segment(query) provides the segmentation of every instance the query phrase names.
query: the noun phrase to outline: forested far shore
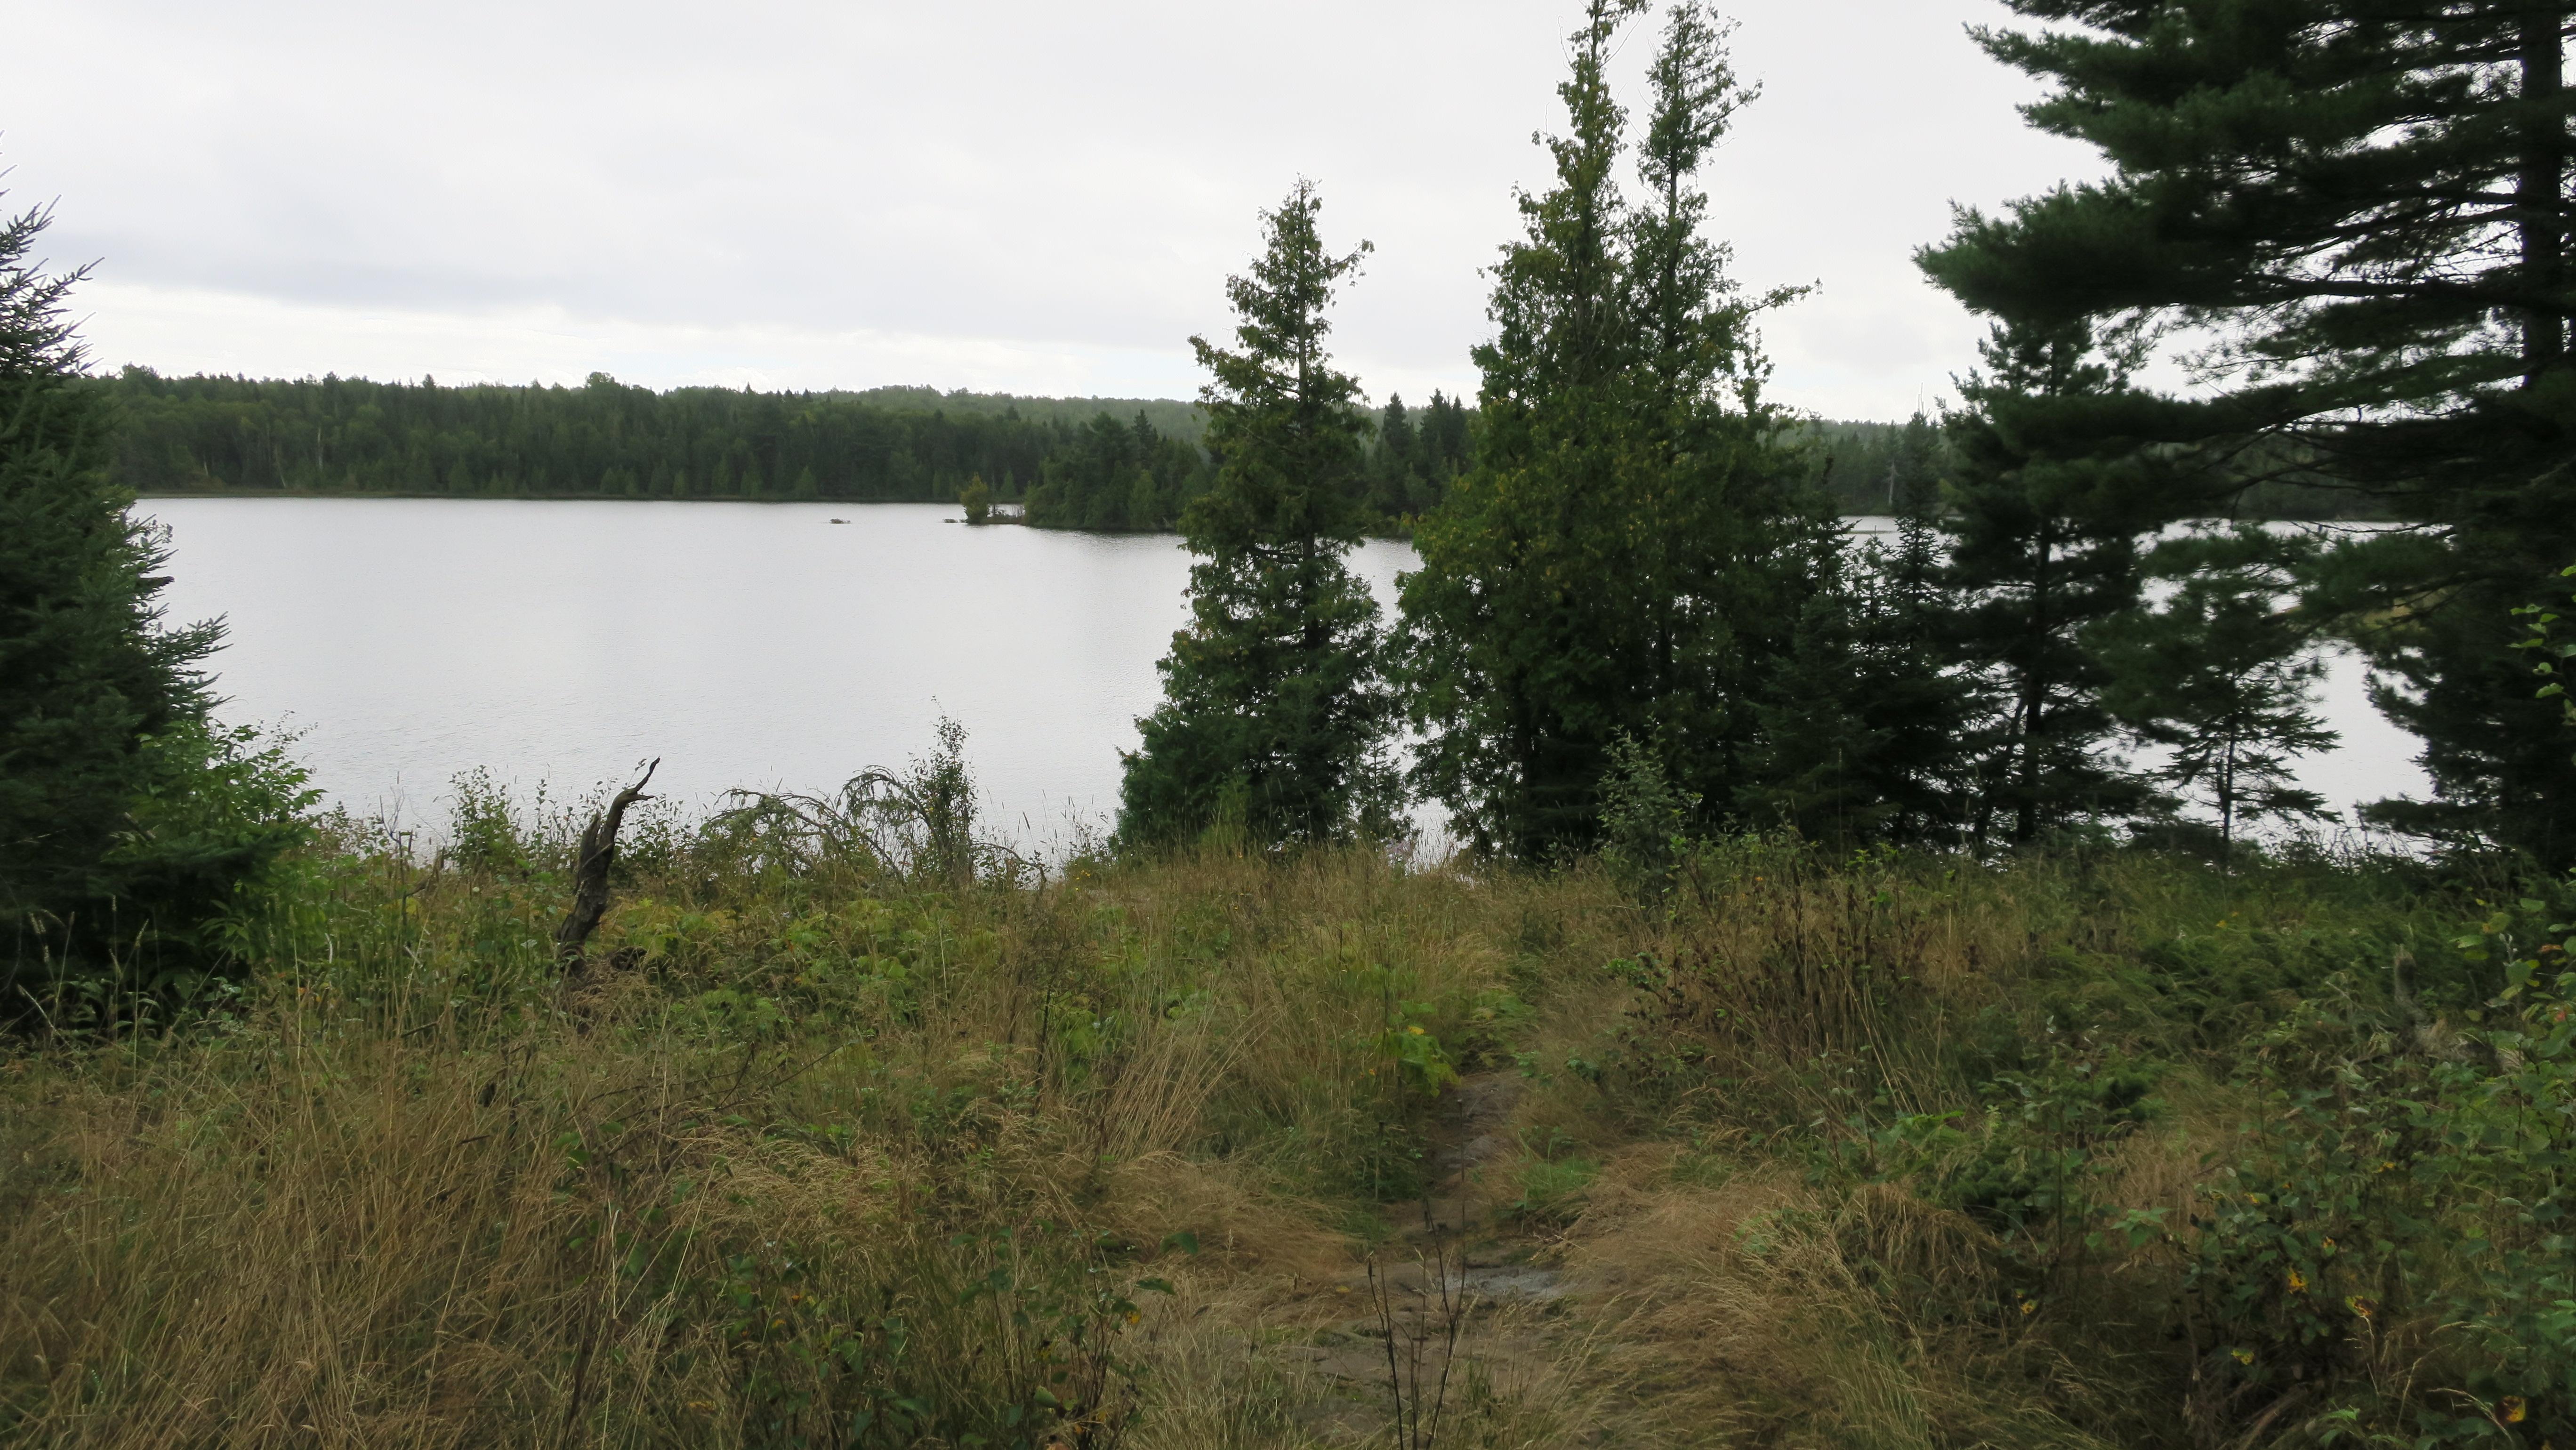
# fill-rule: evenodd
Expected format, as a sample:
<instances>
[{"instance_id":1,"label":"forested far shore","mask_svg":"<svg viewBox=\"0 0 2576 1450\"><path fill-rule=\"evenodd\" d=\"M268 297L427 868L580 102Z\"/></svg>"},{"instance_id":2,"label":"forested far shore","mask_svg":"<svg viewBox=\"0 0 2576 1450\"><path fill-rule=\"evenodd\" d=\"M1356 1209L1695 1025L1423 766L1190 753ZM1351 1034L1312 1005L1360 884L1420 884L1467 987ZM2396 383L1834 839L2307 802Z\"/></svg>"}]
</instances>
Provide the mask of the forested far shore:
<instances>
[{"instance_id":1,"label":"forested far shore","mask_svg":"<svg viewBox=\"0 0 2576 1450\"><path fill-rule=\"evenodd\" d=\"M1038 480L1047 457L1075 440L1079 424L1111 408L1187 438L1199 431L1193 408L1157 400L1015 398L896 387L865 392L768 393L707 387L655 392L595 372L583 386L409 383L337 378L268 380L215 376L171 378L132 366L97 381L121 412L113 470L118 483L144 494L221 491L368 494L946 501L979 476L1012 497Z\"/></svg>"},{"instance_id":2,"label":"forested far shore","mask_svg":"<svg viewBox=\"0 0 2576 1450\"><path fill-rule=\"evenodd\" d=\"M170 377L136 366L89 381L115 399L122 416L113 471L118 484L137 493L952 502L979 478L994 502L1026 504L1025 521L1039 526L1108 531L1168 531L1214 475L1198 404L1172 399L1052 398L903 386L793 393L694 387L655 392L596 372L583 386L385 382L333 376L288 380L203 375ZM1948 444L1936 420L1903 423L1820 419L1791 425L1800 470L1848 516L1892 513L1905 493L1944 469ZM1381 528L1427 513L1471 457L1470 404L1438 393L1416 406L1395 395L1373 413L1364 505ZM2242 500L2245 516L2300 519L2372 517L2368 499L2293 484L2264 483Z\"/></svg>"}]
</instances>

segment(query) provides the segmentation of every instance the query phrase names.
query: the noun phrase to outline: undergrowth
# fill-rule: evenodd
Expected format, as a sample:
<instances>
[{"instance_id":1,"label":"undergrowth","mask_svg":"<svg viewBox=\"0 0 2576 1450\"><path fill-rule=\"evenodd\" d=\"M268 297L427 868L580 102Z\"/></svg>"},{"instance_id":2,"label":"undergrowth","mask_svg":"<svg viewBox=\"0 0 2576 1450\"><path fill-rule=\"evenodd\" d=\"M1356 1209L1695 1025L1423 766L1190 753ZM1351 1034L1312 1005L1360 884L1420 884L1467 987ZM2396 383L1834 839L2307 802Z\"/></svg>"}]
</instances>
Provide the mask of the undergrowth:
<instances>
[{"instance_id":1,"label":"undergrowth","mask_svg":"<svg viewBox=\"0 0 2576 1450\"><path fill-rule=\"evenodd\" d=\"M1278 1347L1346 1331L1361 1261L1441 1179L1444 1125L1461 1078L1517 1083L1508 1121L1470 1188L1506 1250L1561 1284L1543 1311L1449 1323L1466 1363L1444 1445L2108 1446L2576 1444L2576 1292L2562 1204L2575 1066L2563 969L2569 904L2549 888L2401 863L2281 856L2230 872L2136 851L1978 862L1745 840L1692 846L1650 871L1412 869L1363 850L1040 864L961 843L968 817L906 837L869 814L902 792L744 805L703 824L647 817L621 860L617 904L581 969L555 959L576 812L527 811L472 781L438 857L348 825L242 933L260 967L245 987L108 1038L17 1038L0 1067L0 1440L31 1445L1297 1446L1404 1434L1356 1383L1308 1371Z\"/></svg>"}]
</instances>

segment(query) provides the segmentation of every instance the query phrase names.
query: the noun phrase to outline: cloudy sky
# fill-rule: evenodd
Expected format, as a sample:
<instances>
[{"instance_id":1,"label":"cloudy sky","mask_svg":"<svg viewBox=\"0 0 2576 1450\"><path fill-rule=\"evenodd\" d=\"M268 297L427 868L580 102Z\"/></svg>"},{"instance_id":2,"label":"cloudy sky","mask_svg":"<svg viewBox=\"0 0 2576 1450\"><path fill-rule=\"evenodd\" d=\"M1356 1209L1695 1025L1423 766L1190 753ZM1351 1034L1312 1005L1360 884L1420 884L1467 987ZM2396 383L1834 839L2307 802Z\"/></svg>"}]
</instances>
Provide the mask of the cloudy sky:
<instances>
[{"instance_id":1,"label":"cloudy sky","mask_svg":"<svg viewBox=\"0 0 2576 1450\"><path fill-rule=\"evenodd\" d=\"M1533 130L1553 128L1574 0L1303 0L881 3L877 0L351 3L0 0L12 43L0 61L0 152L12 204L57 203L48 249L59 263L99 262L81 305L97 360L183 371L569 381L601 368L633 382L808 388L914 383L1023 393L1188 396L1198 383L1184 339L1226 324L1220 282L1255 246L1255 215L1302 173L1325 188L1329 236L1378 248L1339 316L1340 352L1376 396L1474 387L1466 350L1484 332L1482 267L1515 228L1511 189L1544 179ZM1943 232L1951 202L1990 204L2092 169L2088 152L2026 131L2013 109L2033 91L1977 52L1964 27L2006 18L1994 0L1736 0L1738 66L1767 89L1710 172L1714 219L1748 284L1816 283L1818 294L1767 324L1782 398L1833 417L1896 417L1937 396L1971 359L1977 324L1915 274L1909 252ZM1631 94L1654 35L1640 25L1621 57Z\"/></svg>"}]
</instances>

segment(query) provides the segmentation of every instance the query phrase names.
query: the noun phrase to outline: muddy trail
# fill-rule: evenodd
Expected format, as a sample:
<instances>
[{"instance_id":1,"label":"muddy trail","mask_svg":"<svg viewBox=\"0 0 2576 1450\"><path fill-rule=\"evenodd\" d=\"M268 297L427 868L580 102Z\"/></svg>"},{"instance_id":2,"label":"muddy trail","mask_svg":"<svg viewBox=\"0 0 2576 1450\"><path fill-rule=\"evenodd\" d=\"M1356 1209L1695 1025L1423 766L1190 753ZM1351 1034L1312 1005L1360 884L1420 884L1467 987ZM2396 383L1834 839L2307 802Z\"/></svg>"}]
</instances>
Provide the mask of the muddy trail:
<instances>
[{"instance_id":1,"label":"muddy trail","mask_svg":"<svg viewBox=\"0 0 2576 1450\"><path fill-rule=\"evenodd\" d=\"M1461 1078L1445 1096L1426 1145L1426 1193L1419 1199L1386 1204L1374 1244L1349 1271L1317 1287L1308 1303L1316 1318L1294 1342L1272 1342L1276 1362L1316 1381L1303 1419L1309 1430L1331 1440L1360 1440L1383 1436L1392 1428L1399 1447L1431 1446L1472 1400L1501 1384L1527 1380L1554 1360L1553 1344L1565 1319L1569 1290L1562 1272L1544 1262L1544 1241L1527 1230L1512 1213L1517 1196L1507 1177L1518 1154L1510 1123L1525 1082L1516 1072L1496 1072Z\"/></svg>"}]
</instances>

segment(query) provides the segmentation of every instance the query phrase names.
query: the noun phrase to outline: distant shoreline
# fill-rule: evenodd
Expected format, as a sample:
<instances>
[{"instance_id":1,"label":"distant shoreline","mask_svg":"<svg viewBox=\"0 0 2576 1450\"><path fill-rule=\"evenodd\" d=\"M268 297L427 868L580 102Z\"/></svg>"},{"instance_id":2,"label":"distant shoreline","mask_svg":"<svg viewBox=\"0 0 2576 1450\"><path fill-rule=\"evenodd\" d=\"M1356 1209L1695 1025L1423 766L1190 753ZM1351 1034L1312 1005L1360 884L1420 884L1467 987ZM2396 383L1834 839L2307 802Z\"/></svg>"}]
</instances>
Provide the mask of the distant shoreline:
<instances>
[{"instance_id":1,"label":"distant shoreline","mask_svg":"<svg viewBox=\"0 0 2576 1450\"><path fill-rule=\"evenodd\" d=\"M736 495L698 495L663 497L570 493L466 494L376 491L329 491L237 488L219 489L139 491L134 495L137 502L168 499L424 500L450 502L577 502L619 504L688 504L711 503L859 507L888 505L957 507L956 499L850 498L785 499ZM2246 516L2244 522L2336 524L2385 524L2400 521L2382 517ZM1042 531L1129 534L1177 534L1172 530L1086 530L1027 524L1024 520L996 518L984 527L1031 527ZM1890 513L1841 511L1837 516L1844 519L1893 518ZM1409 531L1367 535L1372 538L1411 541Z\"/></svg>"},{"instance_id":2,"label":"distant shoreline","mask_svg":"<svg viewBox=\"0 0 2576 1450\"><path fill-rule=\"evenodd\" d=\"M554 501L612 503L732 503L768 505L867 506L894 504L912 506L957 506L954 499L921 499L779 498L742 495L632 496L617 494L550 492L541 493L475 494L364 490L319 490L234 488L136 491L136 501L156 499L392 499L470 502Z\"/></svg>"}]
</instances>

